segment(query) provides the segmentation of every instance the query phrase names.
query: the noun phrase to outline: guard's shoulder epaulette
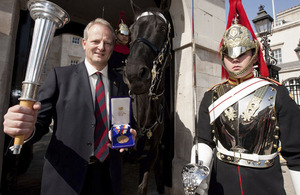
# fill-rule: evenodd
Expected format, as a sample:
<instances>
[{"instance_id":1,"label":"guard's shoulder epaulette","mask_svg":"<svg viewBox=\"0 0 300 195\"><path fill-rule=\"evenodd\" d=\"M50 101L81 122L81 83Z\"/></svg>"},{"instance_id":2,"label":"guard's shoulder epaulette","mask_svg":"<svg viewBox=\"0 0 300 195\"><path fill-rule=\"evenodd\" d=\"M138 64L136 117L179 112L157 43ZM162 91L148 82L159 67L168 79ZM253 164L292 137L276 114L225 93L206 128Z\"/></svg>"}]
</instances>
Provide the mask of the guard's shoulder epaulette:
<instances>
[{"instance_id":1,"label":"guard's shoulder epaulette","mask_svg":"<svg viewBox=\"0 0 300 195\"><path fill-rule=\"evenodd\" d=\"M283 84L279 82L270 78L266 77L258 77L266 80L267 80L277 85L281 85L280 86Z\"/></svg>"},{"instance_id":2,"label":"guard's shoulder epaulette","mask_svg":"<svg viewBox=\"0 0 300 195\"><path fill-rule=\"evenodd\" d=\"M227 82L227 80L221 83L218 83L214 85L210 88L206 91L210 91L216 87L223 84Z\"/></svg>"}]
</instances>

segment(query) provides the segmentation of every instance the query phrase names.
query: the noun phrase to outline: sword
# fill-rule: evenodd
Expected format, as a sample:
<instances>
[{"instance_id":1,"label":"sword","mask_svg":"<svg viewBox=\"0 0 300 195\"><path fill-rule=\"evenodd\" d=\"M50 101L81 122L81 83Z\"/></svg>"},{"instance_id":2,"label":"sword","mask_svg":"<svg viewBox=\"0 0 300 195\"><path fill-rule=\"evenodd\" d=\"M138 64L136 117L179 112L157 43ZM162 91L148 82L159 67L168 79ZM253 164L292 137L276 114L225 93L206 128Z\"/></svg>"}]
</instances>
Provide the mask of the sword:
<instances>
[{"instance_id":1,"label":"sword","mask_svg":"<svg viewBox=\"0 0 300 195\"><path fill-rule=\"evenodd\" d=\"M31 0L27 2L27 6L31 16L35 21L32 43L29 56L26 73L25 79L22 83L22 91L20 99L20 105L32 108L34 103L36 102L36 96L38 88L41 71L44 65L50 44L54 36L54 33L57 28L61 28L71 20L67 12L55 4L51 2L43 0ZM13 150L13 154L20 154L22 146L24 142L25 135L15 136Z\"/></svg>"}]
</instances>

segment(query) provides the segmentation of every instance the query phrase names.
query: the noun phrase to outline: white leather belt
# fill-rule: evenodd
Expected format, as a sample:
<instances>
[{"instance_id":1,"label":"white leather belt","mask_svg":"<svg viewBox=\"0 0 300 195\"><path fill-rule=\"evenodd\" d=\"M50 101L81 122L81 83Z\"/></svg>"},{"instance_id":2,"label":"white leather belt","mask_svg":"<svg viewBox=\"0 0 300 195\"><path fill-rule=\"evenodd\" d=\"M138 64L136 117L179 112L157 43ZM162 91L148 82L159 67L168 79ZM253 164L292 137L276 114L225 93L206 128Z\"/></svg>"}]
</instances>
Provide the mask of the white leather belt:
<instances>
[{"instance_id":1,"label":"white leather belt","mask_svg":"<svg viewBox=\"0 0 300 195\"><path fill-rule=\"evenodd\" d=\"M219 142L218 141L217 151L217 155L218 159L225 162L243 166L253 167L262 168L273 166L275 157L278 155L278 152L268 155L248 154L244 153L229 151L223 147L221 143Z\"/></svg>"}]
</instances>

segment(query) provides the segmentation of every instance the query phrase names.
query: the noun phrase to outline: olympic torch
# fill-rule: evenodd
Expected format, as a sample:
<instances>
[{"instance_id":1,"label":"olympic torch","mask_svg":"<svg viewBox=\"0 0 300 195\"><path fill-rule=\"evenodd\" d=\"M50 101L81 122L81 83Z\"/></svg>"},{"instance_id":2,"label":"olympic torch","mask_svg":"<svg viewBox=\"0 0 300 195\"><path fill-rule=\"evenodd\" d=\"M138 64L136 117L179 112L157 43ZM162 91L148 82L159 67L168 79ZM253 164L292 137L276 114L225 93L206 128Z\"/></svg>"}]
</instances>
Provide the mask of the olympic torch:
<instances>
[{"instance_id":1,"label":"olympic torch","mask_svg":"<svg viewBox=\"0 0 300 195\"><path fill-rule=\"evenodd\" d=\"M30 0L27 4L31 16L35 22L32 43L29 56L26 73L25 79L22 84L22 93L19 99L21 105L31 108L36 101L36 96L39 84L40 74L44 64L48 51L51 42L54 36L55 31L57 28L61 28L70 21L69 14L68 16L67 12L55 4L51 2L43 0ZM25 134L20 136L16 136L14 140L13 154L20 154L21 149L24 142Z\"/></svg>"}]
</instances>

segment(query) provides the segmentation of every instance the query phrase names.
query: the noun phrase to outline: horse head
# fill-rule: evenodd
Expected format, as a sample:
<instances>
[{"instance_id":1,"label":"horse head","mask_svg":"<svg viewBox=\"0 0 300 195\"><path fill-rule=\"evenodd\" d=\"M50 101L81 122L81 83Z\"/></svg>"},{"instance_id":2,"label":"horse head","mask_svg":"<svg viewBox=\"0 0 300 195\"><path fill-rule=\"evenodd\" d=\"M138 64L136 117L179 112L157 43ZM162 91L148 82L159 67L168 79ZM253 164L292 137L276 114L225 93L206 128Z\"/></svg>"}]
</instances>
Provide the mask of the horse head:
<instances>
[{"instance_id":1,"label":"horse head","mask_svg":"<svg viewBox=\"0 0 300 195\"><path fill-rule=\"evenodd\" d=\"M130 30L131 34L130 53L127 59L127 64L124 73L124 81L128 86L131 93L138 95L143 94L148 92L151 95L160 95L156 94L163 91L158 89L164 86L159 84L163 75L171 49L170 36L170 23L166 18L166 14L170 6L170 0L162 0L160 8L151 8L146 10L148 11L137 10L138 8L131 2L132 7L135 14L135 22L131 25Z\"/></svg>"},{"instance_id":2,"label":"horse head","mask_svg":"<svg viewBox=\"0 0 300 195\"><path fill-rule=\"evenodd\" d=\"M147 192L148 171L154 166L159 152L158 147L164 131L163 124L164 103L165 75L166 68L169 64L169 59L171 55L171 45L170 36L171 26L169 20L167 20L167 14L170 7L170 0L161 0L159 8L148 8L145 10L140 10L131 2L132 7L135 14L135 21L130 27L131 38L130 51L125 68L123 77L125 82L128 86L134 100L132 105L133 109L133 114L135 118L137 134L136 141L136 152L134 153L140 161L140 175L137 195L145 195ZM150 147L145 147L146 144Z\"/></svg>"}]
</instances>

